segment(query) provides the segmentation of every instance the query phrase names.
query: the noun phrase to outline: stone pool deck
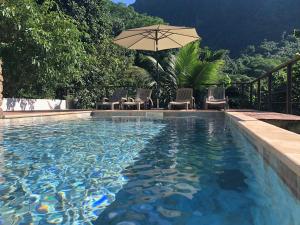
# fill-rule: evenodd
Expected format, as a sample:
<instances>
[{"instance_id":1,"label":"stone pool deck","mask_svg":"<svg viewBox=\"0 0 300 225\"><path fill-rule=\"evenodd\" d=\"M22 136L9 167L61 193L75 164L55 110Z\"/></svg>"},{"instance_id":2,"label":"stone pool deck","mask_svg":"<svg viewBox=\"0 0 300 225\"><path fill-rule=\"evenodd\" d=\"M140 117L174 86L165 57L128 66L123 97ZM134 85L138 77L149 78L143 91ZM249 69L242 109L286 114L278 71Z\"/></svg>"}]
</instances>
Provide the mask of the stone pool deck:
<instances>
[{"instance_id":1,"label":"stone pool deck","mask_svg":"<svg viewBox=\"0 0 300 225\"><path fill-rule=\"evenodd\" d=\"M300 116L293 115L287 114L277 113L273 112L269 112L253 111L239 111L242 112L244 115L249 116L255 118L259 120L270 120L287 121L300 121Z\"/></svg>"}]
</instances>

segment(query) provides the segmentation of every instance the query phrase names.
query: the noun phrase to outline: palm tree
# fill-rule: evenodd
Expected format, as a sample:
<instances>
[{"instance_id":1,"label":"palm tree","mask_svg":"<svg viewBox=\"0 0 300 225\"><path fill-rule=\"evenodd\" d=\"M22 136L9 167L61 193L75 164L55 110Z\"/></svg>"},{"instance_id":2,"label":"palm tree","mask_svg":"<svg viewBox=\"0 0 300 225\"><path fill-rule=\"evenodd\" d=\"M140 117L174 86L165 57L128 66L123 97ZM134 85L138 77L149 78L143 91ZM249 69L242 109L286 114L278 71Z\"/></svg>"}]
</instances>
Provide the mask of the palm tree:
<instances>
[{"instance_id":1,"label":"palm tree","mask_svg":"<svg viewBox=\"0 0 300 225\"><path fill-rule=\"evenodd\" d=\"M140 55L138 60L136 61L136 65L147 70L155 87L157 88L158 84L160 85L160 94L159 92L161 103L166 105L168 101L169 102L176 91L177 87L177 81L176 74L170 73L168 69L170 65L170 63L169 56L165 57L159 61L153 57L152 56L148 56ZM158 93L154 92L153 94L154 98L157 98ZM158 64L158 69L157 67Z\"/></svg>"},{"instance_id":2,"label":"palm tree","mask_svg":"<svg viewBox=\"0 0 300 225\"><path fill-rule=\"evenodd\" d=\"M195 42L183 47L173 59L172 65L174 65L171 72L177 75L177 83L179 87L190 87L196 90L200 90L203 84L213 83L217 83L221 78L219 74L221 69L225 62L221 59L221 55L212 60L212 52L209 57L208 53L208 49L206 49L206 56L200 61L201 50L198 42Z\"/></svg>"},{"instance_id":3,"label":"palm tree","mask_svg":"<svg viewBox=\"0 0 300 225\"><path fill-rule=\"evenodd\" d=\"M162 99L169 100L174 94L178 87L190 87L197 91L202 89L203 84L216 83L221 79L220 73L219 73L224 64L223 57L226 51L220 51L214 52L205 47L201 52L199 42L194 42L180 49L177 54L170 54L158 62L158 76L156 70L157 60L150 56L142 56L137 62L138 65L148 71L153 80L157 84L159 82L161 86L162 94Z\"/></svg>"}]
</instances>

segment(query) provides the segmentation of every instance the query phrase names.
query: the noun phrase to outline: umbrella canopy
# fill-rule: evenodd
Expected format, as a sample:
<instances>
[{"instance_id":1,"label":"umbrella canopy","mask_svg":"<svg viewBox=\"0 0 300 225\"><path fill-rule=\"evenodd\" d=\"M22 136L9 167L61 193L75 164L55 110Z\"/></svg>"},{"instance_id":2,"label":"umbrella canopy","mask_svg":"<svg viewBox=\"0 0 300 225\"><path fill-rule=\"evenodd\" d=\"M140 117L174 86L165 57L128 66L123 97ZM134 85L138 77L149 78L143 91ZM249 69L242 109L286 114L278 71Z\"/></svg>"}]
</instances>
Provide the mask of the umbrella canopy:
<instances>
[{"instance_id":1,"label":"umbrella canopy","mask_svg":"<svg viewBox=\"0 0 300 225\"><path fill-rule=\"evenodd\" d=\"M180 48L186 45L191 42L201 39L194 28L183 27L162 25L152 25L154 26L143 27L139 28L131 29L124 31L118 36L114 39L114 43L119 45L128 49L138 50L155 51L159 51L169 49Z\"/></svg>"}]
</instances>

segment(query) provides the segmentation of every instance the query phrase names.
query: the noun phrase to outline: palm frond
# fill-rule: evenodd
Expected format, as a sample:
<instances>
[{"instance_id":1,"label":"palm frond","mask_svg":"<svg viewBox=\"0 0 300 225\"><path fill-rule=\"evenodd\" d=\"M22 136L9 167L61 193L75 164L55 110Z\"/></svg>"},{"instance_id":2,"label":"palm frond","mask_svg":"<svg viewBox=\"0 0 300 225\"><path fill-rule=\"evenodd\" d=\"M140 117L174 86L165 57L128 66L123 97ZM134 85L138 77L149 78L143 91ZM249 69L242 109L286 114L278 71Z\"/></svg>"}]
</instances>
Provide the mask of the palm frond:
<instances>
[{"instance_id":1,"label":"palm frond","mask_svg":"<svg viewBox=\"0 0 300 225\"><path fill-rule=\"evenodd\" d=\"M197 69L196 68L195 73L193 79L193 87L196 89L200 89L203 84L219 83L217 82L221 79L220 75L220 71L224 64L224 61L222 60L217 60L219 61L211 62L205 62L201 63Z\"/></svg>"},{"instance_id":2,"label":"palm frond","mask_svg":"<svg viewBox=\"0 0 300 225\"><path fill-rule=\"evenodd\" d=\"M147 70L148 72L152 74L156 74L158 69L158 73L163 73L164 71L164 70L160 63L158 63L158 68L157 65L157 60L154 58L150 56L145 56L141 58L139 65L143 68Z\"/></svg>"}]
</instances>

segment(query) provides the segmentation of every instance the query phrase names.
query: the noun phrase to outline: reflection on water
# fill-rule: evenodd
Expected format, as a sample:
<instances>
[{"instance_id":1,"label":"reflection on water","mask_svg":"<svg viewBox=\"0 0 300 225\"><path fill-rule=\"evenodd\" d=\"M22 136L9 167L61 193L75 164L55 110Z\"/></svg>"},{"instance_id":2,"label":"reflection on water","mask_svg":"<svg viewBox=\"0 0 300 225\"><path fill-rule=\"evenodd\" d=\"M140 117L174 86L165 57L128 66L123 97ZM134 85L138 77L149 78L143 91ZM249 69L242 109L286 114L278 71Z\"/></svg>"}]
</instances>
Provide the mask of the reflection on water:
<instances>
[{"instance_id":1,"label":"reflection on water","mask_svg":"<svg viewBox=\"0 0 300 225\"><path fill-rule=\"evenodd\" d=\"M141 122L137 120L120 120L106 121L86 120L61 123L41 124L35 126L17 127L8 127L2 130L4 139L0 148L0 170L1 174L0 193L0 223L7 224L79 224L88 223L99 215L107 205L114 201L116 194L127 181L121 173L127 166L133 163L138 154L152 138L156 136L164 126L163 124L155 124L150 121Z\"/></svg>"}]
</instances>

